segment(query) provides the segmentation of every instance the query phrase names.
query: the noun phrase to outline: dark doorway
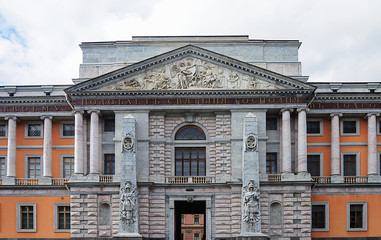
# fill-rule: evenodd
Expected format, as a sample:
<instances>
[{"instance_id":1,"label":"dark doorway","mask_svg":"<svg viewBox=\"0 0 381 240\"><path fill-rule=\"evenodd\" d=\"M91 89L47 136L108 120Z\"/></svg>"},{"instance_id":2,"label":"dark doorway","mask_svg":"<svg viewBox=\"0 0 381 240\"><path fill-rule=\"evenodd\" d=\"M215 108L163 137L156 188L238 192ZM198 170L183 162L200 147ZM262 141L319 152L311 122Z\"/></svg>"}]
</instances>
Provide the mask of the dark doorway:
<instances>
[{"instance_id":1,"label":"dark doorway","mask_svg":"<svg viewBox=\"0 0 381 240\"><path fill-rule=\"evenodd\" d=\"M206 228L205 223L205 201L194 201L190 202L184 201L175 201L175 217L174 222L175 240L183 240L188 239L197 240L201 240L205 239L205 232Z\"/></svg>"}]
</instances>

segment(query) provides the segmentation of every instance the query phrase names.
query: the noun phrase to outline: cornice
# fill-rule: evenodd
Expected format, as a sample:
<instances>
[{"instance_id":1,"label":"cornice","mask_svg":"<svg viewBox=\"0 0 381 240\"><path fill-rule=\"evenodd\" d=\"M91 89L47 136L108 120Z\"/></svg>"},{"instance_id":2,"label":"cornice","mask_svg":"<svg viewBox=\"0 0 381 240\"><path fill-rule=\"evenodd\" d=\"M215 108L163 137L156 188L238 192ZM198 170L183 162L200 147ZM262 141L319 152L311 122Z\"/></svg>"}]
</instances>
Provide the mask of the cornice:
<instances>
[{"instance_id":1,"label":"cornice","mask_svg":"<svg viewBox=\"0 0 381 240\"><path fill-rule=\"evenodd\" d=\"M226 95L227 96L247 95L254 96L269 95L300 94L304 94L308 95L312 94L313 90L284 89L280 90L182 90L160 91L101 91L86 91L73 93L70 95L74 98L78 97L99 96L152 96L166 96L170 95L190 96L222 96Z\"/></svg>"},{"instance_id":2,"label":"cornice","mask_svg":"<svg viewBox=\"0 0 381 240\"><path fill-rule=\"evenodd\" d=\"M348 94L350 93L343 95L317 95L314 101L324 101L339 100L343 101L354 100L366 100L379 101L381 100L381 96L380 94L376 95L372 94Z\"/></svg>"},{"instance_id":3,"label":"cornice","mask_svg":"<svg viewBox=\"0 0 381 240\"><path fill-rule=\"evenodd\" d=\"M39 98L37 97L33 98L27 97L7 98L0 99L0 104L63 104L68 105L67 100L62 96L63 97L59 97Z\"/></svg>"}]
</instances>

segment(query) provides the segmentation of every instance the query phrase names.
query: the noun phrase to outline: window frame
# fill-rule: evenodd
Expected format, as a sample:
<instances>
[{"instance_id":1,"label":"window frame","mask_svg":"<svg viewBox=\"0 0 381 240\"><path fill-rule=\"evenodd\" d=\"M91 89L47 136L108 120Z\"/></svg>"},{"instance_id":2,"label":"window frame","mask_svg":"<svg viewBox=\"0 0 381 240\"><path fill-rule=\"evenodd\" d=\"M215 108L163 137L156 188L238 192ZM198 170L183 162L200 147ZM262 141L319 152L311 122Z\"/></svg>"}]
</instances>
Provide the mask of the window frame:
<instances>
[{"instance_id":1,"label":"window frame","mask_svg":"<svg viewBox=\"0 0 381 240\"><path fill-rule=\"evenodd\" d=\"M70 224L70 228L66 229L60 229L59 226L59 216L58 207L69 207L70 213L70 218L71 220L71 212L70 203L54 203L54 232L70 232L71 230L71 224ZM70 220L68 221L70 222Z\"/></svg>"},{"instance_id":2,"label":"window frame","mask_svg":"<svg viewBox=\"0 0 381 240\"><path fill-rule=\"evenodd\" d=\"M8 122L6 121L0 121L0 125L5 125L5 135L4 136L0 136L0 139L7 139L8 137Z\"/></svg>"},{"instance_id":3,"label":"window frame","mask_svg":"<svg viewBox=\"0 0 381 240\"><path fill-rule=\"evenodd\" d=\"M324 124L323 119L315 118L307 118L306 124L306 128L307 136L323 136L324 131L323 126L324 128ZM319 122L319 133L308 133L308 124L309 120L311 122Z\"/></svg>"},{"instance_id":4,"label":"window frame","mask_svg":"<svg viewBox=\"0 0 381 240\"><path fill-rule=\"evenodd\" d=\"M17 223L17 232L36 232L37 227L36 218L36 211L37 213L36 203L16 203L16 209L17 215L16 219ZM27 206L32 206L33 208L33 228L29 229L25 229L21 228L22 226L22 214L21 207L29 207Z\"/></svg>"},{"instance_id":5,"label":"window frame","mask_svg":"<svg viewBox=\"0 0 381 240\"><path fill-rule=\"evenodd\" d=\"M272 116L267 116L266 119L266 131L278 131L279 129L278 121L278 117ZM276 129L268 129L268 121L271 119L275 119L275 123Z\"/></svg>"},{"instance_id":6,"label":"window frame","mask_svg":"<svg viewBox=\"0 0 381 240\"><path fill-rule=\"evenodd\" d=\"M116 164L115 166L116 162L115 160L116 158L115 153L104 153L103 156L103 174L106 175L115 175L115 168ZM114 174L106 174L106 155L114 155Z\"/></svg>"},{"instance_id":7,"label":"window frame","mask_svg":"<svg viewBox=\"0 0 381 240\"><path fill-rule=\"evenodd\" d=\"M377 134L377 135L381 135L381 118L377 118L376 122Z\"/></svg>"},{"instance_id":8,"label":"window frame","mask_svg":"<svg viewBox=\"0 0 381 240\"><path fill-rule=\"evenodd\" d=\"M42 139L44 135L44 131L43 122L41 121L28 121L24 123L24 138L27 139ZM29 125L40 125L41 131L40 136L29 136L28 131L29 133L28 129L29 131Z\"/></svg>"},{"instance_id":9,"label":"window frame","mask_svg":"<svg viewBox=\"0 0 381 240\"><path fill-rule=\"evenodd\" d=\"M60 138L75 138L75 122L73 121L61 121L60 124ZM70 136L65 136L64 133L64 125L69 125L69 124L74 126L74 135Z\"/></svg>"},{"instance_id":10,"label":"window frame","mask_svg":"<svg viewBox=\"0 0 381 240\"><path fill-rule=\"evenodd\" d=\"M381 152L377 152L377 156L378 170L378 175L381 175Z\"/></svg>"},{"instance_id":11,"label":"window frame","mask_svg":"<svg viewBox=\"0 0 381 240\"><path fill-rule=\"evenodd\" d=\"M40 158L40 176L36 178L33 179L40 179L42 175L43 168L43 164L42 155L25 155L24 158L24 177L27 178L32 178L29 175L29 158L38 158L36 157Z\"/></svg>"},{"instance_id":12,"label":"window frame","mask_svg":"<svg viewBox=\"0 0 381 240\"><path fill-rule=\"evenodd\" d=\"M353 202L347 202L347 231L367 231L367 202L365 201L357 201ZM351 228L350 225L350 206L353 205L363 205L362 219L363 223L363 227L361 228Z\"/></svg>"},{"instance_id":13,"label":"window frame","mask_svg":"<svg viewBox=\"0 0 381 240\"><path fill-rule=\"evenodd\" d=\"M0 180L1 179L6 177L7 175L7 155L0 155L0 159L3 158L4 158L4 164L1 164L1 162L0 162L0 166L4 166L5 172L3 177L0 171ZM1 167L0 168L0 170L1 172Z\"/></svg>"},{"instance_id":14,"label":"window frame","mask_svg":"<svg viewBox=\"0 0 381 240\"><path fill-rule=\"evenodd\" d=\"M173 129L171 137L172 141L171 152L171 161L172 165L171 170L171 174L172 176L176 176L176 169L175 165L176 163L175 152L176 148L190 148L194 147L196 148L201 147L205 148L205 176L209 176L210 170L210 165L209 146L208 141L209 143L210 139L207 129L205 127L198 123L184 123L179 125ZM176 135L179 130L185 127L186 126L192 126L198 128L203 131L205 138L205 140L176 140Z\"/></svg>"},{"instance_id":15,"label":"window frame","mask_svg":"<svg viewBox=\"0 0 381 240\"><path fill-rule=\"evenodd\" d=\"M311 202L311 231L318 232L329 231L329 202ZM323 228L312 228L312 206L315 205L324 205L325 207L325 227Z\"/></svg>"},{"instance_id":16,"label":"window frame","mask_svg":"<svg viewBox=\"0 0 381 240\"><path fill-rule=\"evenodd\" d=\"M340 135L343 136L359 136L360 134L360 122L359 118L341 118L340 121ZM354 133L344 133L344 122L347 121L355 121L356 123L356 132Z\"/></svg>"},{"instance_id":17,"label":"window frame","mask_svg":"<svg viewBox=\"0 0 381 240\"><path fill-rule=\"evenodd\" d=\"M344 156L347 155L356 155L356 175L354 176L360 176L360 152L341 152L341 176L348 177L346 176L344 174ZM349 177L351 176L347 176Z\"/></svg>"},{"instance_id":18,"label":"window frame","mask_svg":"<svg viewBox=\"0 0 381 240\"><path fill-rule=\"evenodd\" d=\"M64 162L65 158L73 158L73 161L74 159L74 155L68 154L61 154L60 157L60 176L61 178L65 178L65 164ZM75 168L75 162L74 160L73 162L73 171L71 176L70 177L74 174Z\"/></svg>"},{"instance_id":19,"label":"window frame","mask_svg":"<svg viewBox=\"0 0 381 240\"><path fill-rule=\"evenodd\" d=\"M107 117L105 118L103 118L103 122L102 126L104 134L105 133L115 133L115 126L116 128L115 124L116 126L115 118L111 118ZM113 120L113 130L106 130L106 122L111 120L112 120Z\"/></svg>"},{"instance_id":20,"label":"window frame","mask_svg":"<svg viewBox=\"0 0 381 240\"><path fill-rule=\"evenodd\" d=\"M199 214L195 214L194 216L193 214L193 224L195 225L199 225L200 223L200 215ZM198 221L196 224L196 217L197 216Z\"/></svg>"},{"instance_id":21,"label":"window frame","mask_svg":"<svg viewBox=\"0 0 381 240\"><path fill-rule=\"evenodd\" d=\"M278 174L278 169L279 171L278 165L279 161L278 160L278 152L266 152L266 174ZM268 162L267 157L268 154L274 154L276 155L275 162L276 169L275 173L268 173L267 168L267 160Z\"/></svg>"},{"instance_id":22,"label":"window frame","mask_svg":"<svg viewBox=\"0 0 381 240\"><path fill-rule=\"evenodd\" d=\"M318 155L320 159L318 160L320 160L319 165L319 169L320 175L315 177L324 176L324 153L322 152L307 152L307 169L308 167L308 155ZM312 174L311 176L313 176Z\"/></svg>"}]
</instances>

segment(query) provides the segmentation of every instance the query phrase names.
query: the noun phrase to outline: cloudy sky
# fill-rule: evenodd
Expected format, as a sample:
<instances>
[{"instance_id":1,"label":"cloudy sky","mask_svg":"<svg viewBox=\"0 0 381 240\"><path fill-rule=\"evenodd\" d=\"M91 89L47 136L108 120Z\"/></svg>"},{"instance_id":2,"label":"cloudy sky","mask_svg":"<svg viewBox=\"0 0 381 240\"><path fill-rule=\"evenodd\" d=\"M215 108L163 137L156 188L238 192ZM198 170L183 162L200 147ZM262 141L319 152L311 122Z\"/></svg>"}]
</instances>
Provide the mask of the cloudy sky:
<instances>
[{"instance_id":1,"label":"cloudy sky","mask_svg":"<svg viewBox=\"0 0 381 240\"><path fill-rule=\"evenodd\" d=\"M299 59L303 65L303 75L310 75L310 81L381 81L381 0L321 0L317 1L295 0L195 0L188 1L176 0L25 0L0 0L0 85L63 84L72 84L71 79L78 77L78 68L82 60L79 44L86 41L100 41L131 40L131 36L151 35L248 35L252 39L296 39L303 42L299 52Z\"/></svg>"}]
</instances>

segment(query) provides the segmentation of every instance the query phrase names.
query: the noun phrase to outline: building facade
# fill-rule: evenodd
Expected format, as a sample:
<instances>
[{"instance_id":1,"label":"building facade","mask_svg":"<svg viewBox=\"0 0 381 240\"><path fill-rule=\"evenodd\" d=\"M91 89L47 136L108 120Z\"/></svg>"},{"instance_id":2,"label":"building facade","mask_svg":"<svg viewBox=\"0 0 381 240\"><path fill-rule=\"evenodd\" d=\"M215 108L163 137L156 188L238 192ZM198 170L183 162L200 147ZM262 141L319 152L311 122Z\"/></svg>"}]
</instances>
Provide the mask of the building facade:
<instances>
[{"instance_id":1,"label":"building facade","mask_svg":"<svg viewBox=\"0 0 381 240\"><path fill-rule=\"evenodd\" d=\"M83 62L80 66L79 78L73 79L73 85L29 86L0 86L0 171L0 238L47 238L204 239L361 239L380 237L381 169L381 88L379 82L362 83L312 83L302 73L298 53L301 42L294 40L256 40L243 36L223 36L181 37L133 37L131 41L82 43ZM185 216L199 217L196 225L183 223Z\"/></svg>"}]
</instances>

